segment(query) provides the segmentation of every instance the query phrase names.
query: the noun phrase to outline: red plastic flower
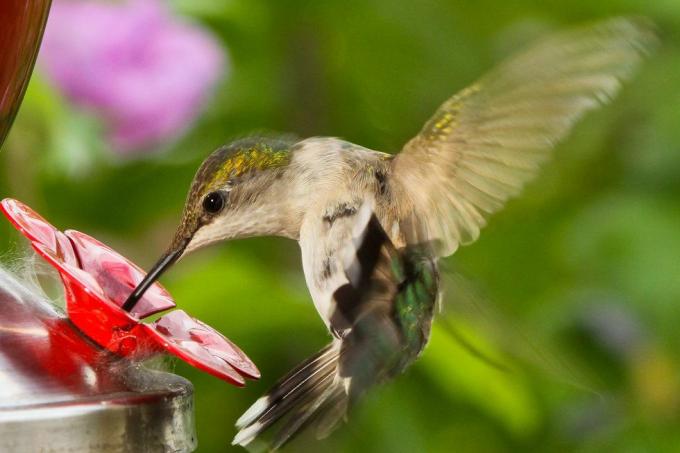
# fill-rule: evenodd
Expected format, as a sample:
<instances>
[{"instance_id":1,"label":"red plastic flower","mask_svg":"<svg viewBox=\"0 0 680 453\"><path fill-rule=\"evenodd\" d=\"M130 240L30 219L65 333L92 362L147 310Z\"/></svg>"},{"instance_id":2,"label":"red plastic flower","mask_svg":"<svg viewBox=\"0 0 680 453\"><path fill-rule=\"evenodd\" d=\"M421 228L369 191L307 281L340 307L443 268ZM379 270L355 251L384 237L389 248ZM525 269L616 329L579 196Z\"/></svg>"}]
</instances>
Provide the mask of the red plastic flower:
<instances>
[{"instance_id":1,"label":"red plastic flower","mask_svg":"<svg viewBox=\"0 0 680 453\"><path fill-rule=\"evenodd\" d=\"M67 315L75 326L97 344L115 354L137 360L141 360L160 353L169 353L202 370L238 386L246 384L244 378L260 378L259 370L240 349L217 331L181 310L171 311L148 325L140 320L176 306L169 293L157 282L150 288L131 312L124 311L121 306L127 297L145 275L141 269L105 245L85 234L72 230L61 232L24 204L11 198L0 202L0 208L14 226L30 240L34 249L59 271L64 285Z\"/></svg>"}]
</instances>

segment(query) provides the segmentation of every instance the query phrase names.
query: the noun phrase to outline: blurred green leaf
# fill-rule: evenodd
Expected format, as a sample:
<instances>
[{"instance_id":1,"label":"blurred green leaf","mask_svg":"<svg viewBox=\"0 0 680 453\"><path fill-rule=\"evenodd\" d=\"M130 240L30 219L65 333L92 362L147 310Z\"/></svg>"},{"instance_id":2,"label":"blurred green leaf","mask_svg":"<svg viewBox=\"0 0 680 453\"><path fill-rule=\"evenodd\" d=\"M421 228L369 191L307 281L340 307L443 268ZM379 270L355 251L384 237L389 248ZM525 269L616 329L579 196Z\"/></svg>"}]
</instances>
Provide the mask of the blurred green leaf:
<instances>
[{"instance_id":1,"label":"blurred green leaf","mask_svg":"<svg viewBox=\"0 0 680 453\"><path fill-rule=\"evenodd\" d=\"M451 398L469 400L473 404L480 407L502 423L507 429L520 436L530 436L539 426L540 412L529 390L528 383L516 370L500 369L471 354L470 350L441 328L440 324L434 323L432 335L432 339L420 363L427 368L430 375ZM478 336L474 336L472 331L465 331L464 336L473 342L476 349L486 356L498 355L489 342Z\"/></svg>"}]
</instances>

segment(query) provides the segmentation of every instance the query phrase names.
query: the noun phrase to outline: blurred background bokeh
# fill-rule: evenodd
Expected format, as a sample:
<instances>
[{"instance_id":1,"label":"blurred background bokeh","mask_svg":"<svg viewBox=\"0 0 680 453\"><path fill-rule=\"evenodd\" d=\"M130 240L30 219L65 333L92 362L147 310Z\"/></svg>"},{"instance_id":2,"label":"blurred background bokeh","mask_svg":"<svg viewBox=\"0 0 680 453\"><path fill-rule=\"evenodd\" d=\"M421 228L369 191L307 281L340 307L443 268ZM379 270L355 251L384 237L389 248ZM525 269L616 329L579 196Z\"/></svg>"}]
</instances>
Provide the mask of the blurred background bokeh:
<instances>
[{"instance_id":1,"label":"blurred background bokeh","mask_svg":"<svg viewBox=\"0 0 680 453\"><path fill-rule=\"evenodd\" d=\"M440 103L527 42L552 30L613 15L636 14L653 18L664 43L612 105L587 116L522 196L493 218L476 244L462 249L444 263L451 276L430 347L402 378L370 394L350 416L350 422L322 444L304 436L290 445L289 451L445 452L562 451L680 451L680 93L680 2L674 0L477 1L335 0L179 0L81 1L55 0L42 49L22 107L0 157L0 194L25 201L61 229L76 228L100 239L147 268L166 246L179 216L189 182L204 156L230 139L259 132L338 136L374 149L395 152L416 132ZM162 279L181 307L228 335L256 361L264 377L239 390L181 363L170 367L195 384L199 451L223 451L230 448L236 418L281 375L329 341L305 287L297 244L281 239L250 239L205 250L185 259ZM0 249L7 258L24 244L7 222L0 222Z\"/></svg>"}]
</instances>

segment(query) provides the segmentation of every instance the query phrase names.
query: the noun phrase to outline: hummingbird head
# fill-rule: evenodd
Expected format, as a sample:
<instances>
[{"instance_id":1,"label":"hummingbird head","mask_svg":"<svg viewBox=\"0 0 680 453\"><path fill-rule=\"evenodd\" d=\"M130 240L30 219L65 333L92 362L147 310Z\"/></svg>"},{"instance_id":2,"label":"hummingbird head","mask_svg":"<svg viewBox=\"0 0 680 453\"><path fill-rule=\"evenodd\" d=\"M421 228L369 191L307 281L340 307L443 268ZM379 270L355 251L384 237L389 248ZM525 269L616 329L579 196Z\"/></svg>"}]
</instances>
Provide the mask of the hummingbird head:
<instances>
[{"instance_id":1,"label":"hummingbird head","mask_svg":"<svg viewBox=\"0 0 680 453\"><path fill-rule=\"evenodd\" d=\"M185 203L182 217L170 246L132 293L122 308L130 310L146 290L163 272L184 255L204 246L223 240L267 234L292 235L286 231L289 226L286 217L288 213L285 186L286 177L285 171L290 161L290 152L293 142L277 139L248 138L239 140L218 149L205 159L194 177Z\"/></svg>"}]
</instances>

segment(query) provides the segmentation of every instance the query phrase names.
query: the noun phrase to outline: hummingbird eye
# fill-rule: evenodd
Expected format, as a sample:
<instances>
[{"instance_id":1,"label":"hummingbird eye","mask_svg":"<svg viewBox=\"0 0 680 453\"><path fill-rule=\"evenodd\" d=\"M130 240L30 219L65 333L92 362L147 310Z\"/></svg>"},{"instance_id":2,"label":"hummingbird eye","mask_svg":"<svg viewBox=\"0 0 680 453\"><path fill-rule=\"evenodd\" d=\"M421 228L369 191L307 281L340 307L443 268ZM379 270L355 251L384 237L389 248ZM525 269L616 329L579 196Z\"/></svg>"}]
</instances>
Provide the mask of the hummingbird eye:
<instances>
[{"instance_id":1,"label":"hummingbird eye","mask_svg":"<svg viewBox=\"0 0 680 453\"><path fill-rule=\"evenodd\" d=\"M211 214L216 214L220 212L223 208L225 204L224 194L218 191L208 193L205 197L202 204L205 211Z\"/></svg>"}]
</instances>

